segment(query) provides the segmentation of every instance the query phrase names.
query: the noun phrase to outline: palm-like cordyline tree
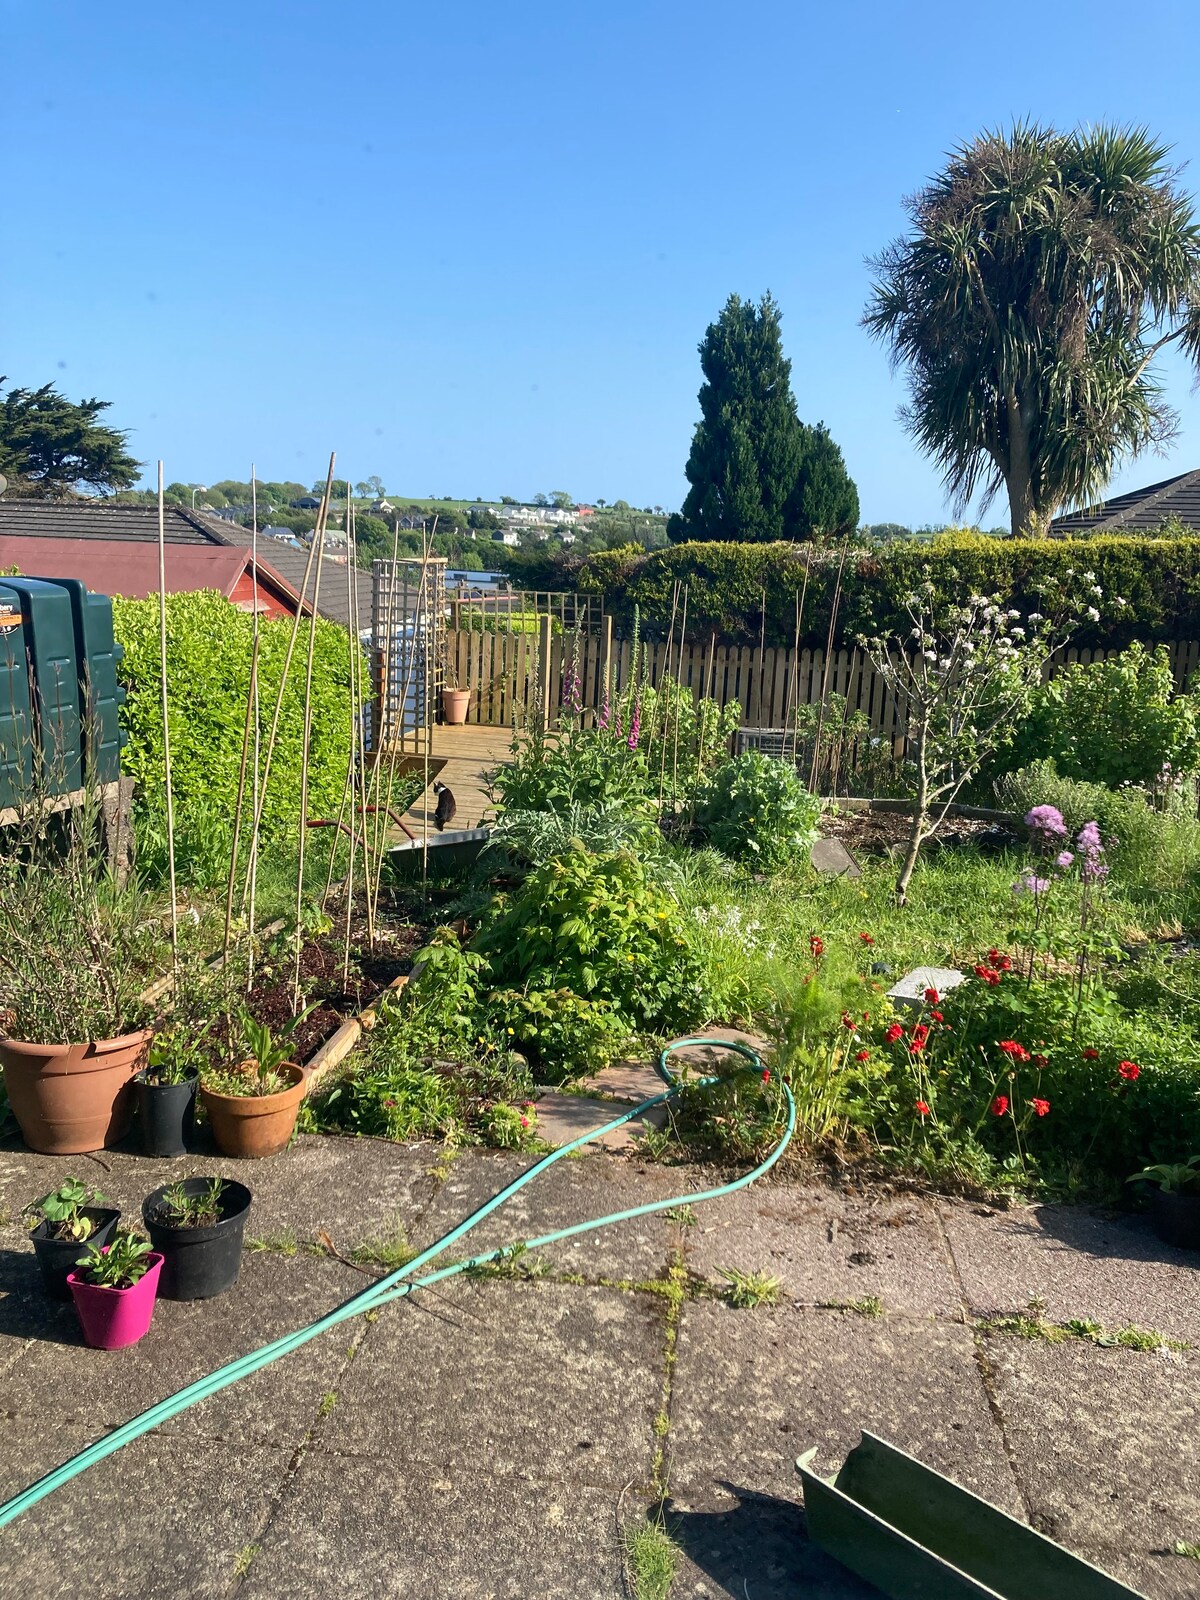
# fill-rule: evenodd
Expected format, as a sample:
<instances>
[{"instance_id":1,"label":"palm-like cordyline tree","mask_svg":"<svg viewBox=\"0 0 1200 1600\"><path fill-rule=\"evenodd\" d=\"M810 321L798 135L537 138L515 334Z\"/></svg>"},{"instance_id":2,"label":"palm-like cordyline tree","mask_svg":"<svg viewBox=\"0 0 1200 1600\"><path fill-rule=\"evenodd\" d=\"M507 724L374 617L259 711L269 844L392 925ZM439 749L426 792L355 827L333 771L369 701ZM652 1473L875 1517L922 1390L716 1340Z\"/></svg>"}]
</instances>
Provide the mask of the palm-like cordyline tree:
<instances>
[{"instance_id":1,"label":"palm-like cordyline tree","mask_svg":"<svg viewBox=\"0 0 1200 1600\"><path fill-rule=\"evenodd\" d=\"M954 153L943 171L906 204L914 227L872 263L876 278L863 323L889 345L895 364L908 367L911 400L903 415L912 434L940 466L959 512L979 493L985 506L1003 486L1008 492L1013 533L1043 533L1056 510L1098 499L1120 459L1171 437L1177 420L1153 376L1153 358L1167 343L1178 342L1195 361L1200 354L1200 231L1163 146L1142 129L1103 128L1065 133L1021 123L1007 133L985 133Z\"/></svg>"}]
</instances>

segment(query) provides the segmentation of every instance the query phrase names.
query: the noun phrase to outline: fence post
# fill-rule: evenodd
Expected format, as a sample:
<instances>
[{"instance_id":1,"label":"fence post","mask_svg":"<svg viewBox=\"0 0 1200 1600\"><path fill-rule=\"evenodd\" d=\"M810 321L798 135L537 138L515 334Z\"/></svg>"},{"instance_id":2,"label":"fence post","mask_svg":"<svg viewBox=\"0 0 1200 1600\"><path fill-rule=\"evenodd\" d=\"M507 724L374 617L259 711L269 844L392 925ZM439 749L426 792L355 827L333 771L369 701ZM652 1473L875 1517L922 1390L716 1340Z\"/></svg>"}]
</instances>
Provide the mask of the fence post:
<instances>
[{"instance_id":1,"label":"fence post","mask_svg":"<svg viewBox=\"0 0 1200 1600\"><path fill-rule=\"evenodd\" d=\"M550 613L544 613L539 619L539 670L541 693L541 714L543 727L548 728L550 724L552 621Z\"/></svg>"}]
</instances>

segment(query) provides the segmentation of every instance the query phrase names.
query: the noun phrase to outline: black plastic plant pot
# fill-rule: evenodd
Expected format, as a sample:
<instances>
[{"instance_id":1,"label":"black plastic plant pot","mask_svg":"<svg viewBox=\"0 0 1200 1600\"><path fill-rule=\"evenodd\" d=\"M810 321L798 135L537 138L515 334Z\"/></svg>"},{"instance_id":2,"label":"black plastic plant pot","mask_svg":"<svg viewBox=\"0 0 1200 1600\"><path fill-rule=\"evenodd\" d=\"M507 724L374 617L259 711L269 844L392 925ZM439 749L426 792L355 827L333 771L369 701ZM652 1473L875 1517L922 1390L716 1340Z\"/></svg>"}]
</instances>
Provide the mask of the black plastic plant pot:
<instances>
[{"instance_id":1,"label":"black plastic plant pot","mask_svg":"<svg viewBox=\"0 0 1200 1600\"><path fill-rule=\"evenodd\" d=\"M198 1076L194 1076L180 1084L155 1084L142 1072L135 1077L138 1117L143 1148L145 1155L159 1157L176 1156L187 1152L193 1131Z\"/></svg>"},{"instance_id":2,"label":"black plastic plant pot","mask_svg":"<svg viewBox=\"0 0 1200 1600\"><path fill-rule=\"evenodd\" d=\"M44 1220L30 1233L46 1293L51 1298L69 1301L72 1297L66 1280L89 1245L93 1244L102 1247L110 1243L121 1212L116 1209L85 1207L82 1214L93 1222L93 1230L86 1240L52 1238L49 1232L51 1224Z\"/></svg>"},{"instance_id":3,"label":"black plastic plant pot","mask_svg":"<svg viewBox=\"0 0 1200 1600\"><path fill-rule=\"evenodd\" d=\"M245 1222L253 1200L250 1190L234 1180L225 1180L219 1203L221 1220L211 1226L179 1227L165 1221L163 1199L170 1185L162 1185L143 1201L142 1214L154 1249L164 1256L158 1295L175 1300L209 1299L230 1290L237 1281L242 1253ZM184 1179L182 1189L190 1198L201 1194L210 1186L207 1178Z\"/></svg>"},{"instance_id":4,"label":"black plastic plant pot","mask_svg":"<svg viewBox=\"0 0 1200 1600\"><path fill-rule=\"evenodd\" d=\"M1151 1195L1151 1216L1157 1235L1164 1243L1178 1248L1200 1250L1200 1195L1174 1193L1157 1189Z\"/></svg>"}]
</instances>

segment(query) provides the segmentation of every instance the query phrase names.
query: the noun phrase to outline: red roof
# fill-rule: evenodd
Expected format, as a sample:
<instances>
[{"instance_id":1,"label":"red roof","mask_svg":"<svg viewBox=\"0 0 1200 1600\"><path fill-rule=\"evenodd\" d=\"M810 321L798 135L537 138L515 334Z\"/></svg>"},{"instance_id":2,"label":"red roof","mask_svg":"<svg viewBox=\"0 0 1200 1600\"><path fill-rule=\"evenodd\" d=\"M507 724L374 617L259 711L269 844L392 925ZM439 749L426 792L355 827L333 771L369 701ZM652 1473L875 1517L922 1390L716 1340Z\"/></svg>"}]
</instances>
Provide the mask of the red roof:
<instances>
[{"instance_id":1,"label":"red roof","mask_svg":"<svg viewBox=\"0 0 1200 1600\"><path fill-rule=\"evenodd\" d=\"M142 599L158 593L158 544L124 538L116 539L0 536L0 568L16 566L25 576L70 577L82 580L93 592ZM164 551L167 592L176 593L212 589L231 599L245 604L251 564L250 547L168 543ZM296 590L259 556L258 575L262 602L271 610L296 611L299 598Z\"/></svg>"}]
</instances>

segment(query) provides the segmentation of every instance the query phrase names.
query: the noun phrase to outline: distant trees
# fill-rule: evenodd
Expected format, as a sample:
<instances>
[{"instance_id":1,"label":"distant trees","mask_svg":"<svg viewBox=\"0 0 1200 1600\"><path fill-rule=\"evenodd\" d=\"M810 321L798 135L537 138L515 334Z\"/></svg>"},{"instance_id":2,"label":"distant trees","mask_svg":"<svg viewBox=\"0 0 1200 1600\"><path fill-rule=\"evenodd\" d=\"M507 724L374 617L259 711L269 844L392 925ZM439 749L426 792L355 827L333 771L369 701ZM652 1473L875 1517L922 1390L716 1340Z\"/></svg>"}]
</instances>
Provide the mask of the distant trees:
<instances>
[{"instance_id":1,"label":"distant trees","mask_svg":"<svg viewBox=\"0 0 1200 1600\"><path fill-rule=\"evenodd\" d=\"M377 475L373 475L355 485L355 493L362 497L369 497L376 501L384 498L385 490L383 480Z\"/></svg>"},{"instance_id":2,"label":"distant trees","mask_svg":"<svg viewBox=\"0 0 1200 1600\"><path fill-rule=\"evenodd\" d=\"M105 425L97 420L111 403L92 398L72 402L48 383L37 390L12 388L0 397L0 474L9 479L14 493L47 499L67 495L80 488L109 493L133 487L141 466L126 450L128 433Z\"/></svg>"},{"instance_id":3,"label":"distant trees","mask_svg":"<svg viewBox=\"0 0 1200 1600\"><path fill-rule=\"evenodd\" d=\"M550 493L550 503L558 510L573 509L574 501L566 491L556 490Z\"/></svg>"},{"instance_id":4,"label":"distant trees","mask_svg":"<svg viewBox=\"0 0 1200 1600\"><path fill-rule=\"evenodd\" d=\"M800 422L790 384L790 362L783 356L778 305L767 294L756 304L733 294L699 346L704 382L698 395L701 411L685 472L691 486L680 512L668 521L671 539L762 541L803 539L849 531L858 524L858 495L839 450L822 423L813 429Z\"/></svg>"},{"instance_id":5,"label":"distant trees","mask_svg":"<svg viewBox=\"0 0 1200 1600\"><path fill-rule=\"evenodd\" d=\"M873 263L877 277L863 321L908 372L911 399L906 415L910 433L940 467L959 514L978 493L985 507L1002 488L1008 493L1011 533L1043 534L1057 510L1097 499L1121 458L1170 437L1176 422L1151 369L1156 352L1175 341L1194 363L1200 356L1200 229L1163 146L1142 129L1097 128L1065 133L1022 122L1007 132L984 133L955 152L942 172L907 202L912 227Z\"/></svg>"}]
</instances>

